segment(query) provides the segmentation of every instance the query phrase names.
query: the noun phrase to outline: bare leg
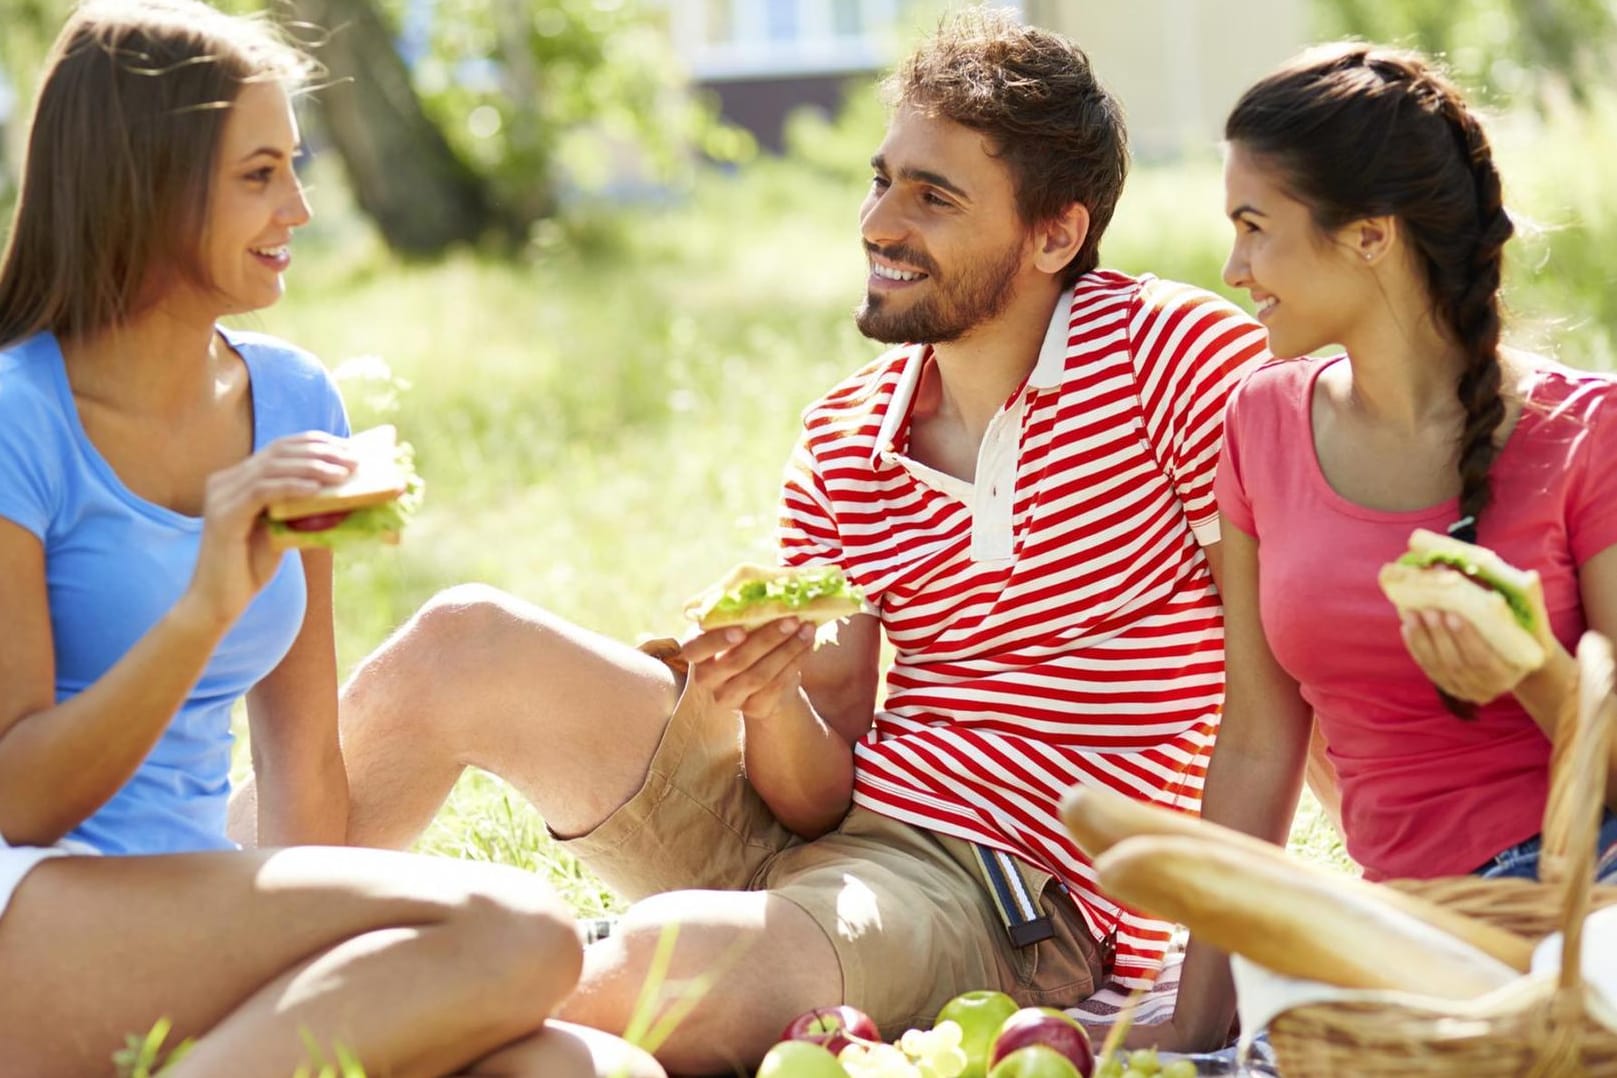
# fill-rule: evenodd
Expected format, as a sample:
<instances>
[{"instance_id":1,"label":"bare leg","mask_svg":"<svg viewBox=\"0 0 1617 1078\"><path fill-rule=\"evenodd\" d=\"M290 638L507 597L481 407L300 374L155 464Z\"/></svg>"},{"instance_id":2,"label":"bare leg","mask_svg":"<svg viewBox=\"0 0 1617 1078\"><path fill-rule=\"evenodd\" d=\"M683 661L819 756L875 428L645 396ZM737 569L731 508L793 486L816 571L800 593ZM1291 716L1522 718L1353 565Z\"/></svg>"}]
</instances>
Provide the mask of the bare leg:
<instances>
[{"instance_id":1,"label":"bare leg","mask_svg":"<svg viewBox=\"0 0 1617 1078\"><path fill-rule=\"evenodd\" d=\"M570 836L591 830L638 791L678 691L667 667L632 648L573 625L521 600L482 585L463 585L440 594L360 666L344 690L341 715L343 747L351 788L350 842L403 848L428 825L462 770L470 764L503 777L533 803L554 831Z\"/></svg>"},{"instance_id":2,"label":"bare leg","mask_svg":"<svg viewBox=\"0 0 1617 1078\"><path fill-rule=\"evenodd\" d=\"M43 862L22 882L0 922L0 964L9 983L27 990L0 992L0 1034L9 1073L51 1075L103 1074L128 1033L144 1033L165 1016L175 1024L170 1043L197 1037L196 1046L175 1075L285 1076L305 1062L305 1033L330 1056L342 1044L375 1073L436 1076L451 1072L539 1029L548 1013L575 983L582 958L570 915L527 874L497 866L464 864L371 851L303 848L283 851L130 858L67 858Z\"/></svg>"},{"instance_id":3,"label":"bare leg","mask_svg":"<svg viewBox=\"0 0 1617 1078\"><path fill-rule=\"evenodd\" d=\"M656 1012L665 1013L671 999L708 978L695 1008L655 1050L659 1061L675 1074L727 1073L755 1066L791 1018L814 1006L838 1002L844 997L841 973L832 945L818 925L798 905L765 892L683 891L653 896L633 906L612 936L586 948L584 976L559 1013L565 1019L621 1034L632 1020L664 932L673 932L673 957Z\"/></svg>"}]
</instances>

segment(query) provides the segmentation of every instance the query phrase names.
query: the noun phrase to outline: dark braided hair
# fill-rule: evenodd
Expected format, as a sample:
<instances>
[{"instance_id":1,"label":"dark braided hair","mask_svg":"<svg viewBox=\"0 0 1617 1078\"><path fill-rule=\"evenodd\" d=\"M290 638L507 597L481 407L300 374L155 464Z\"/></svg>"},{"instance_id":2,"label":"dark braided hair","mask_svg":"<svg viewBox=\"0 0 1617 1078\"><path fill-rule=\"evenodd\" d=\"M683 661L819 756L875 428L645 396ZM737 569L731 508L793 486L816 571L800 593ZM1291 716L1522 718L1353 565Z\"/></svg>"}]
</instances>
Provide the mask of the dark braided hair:
<instances>
[{"instance_id":1,"label":"dark braided hair","mask_svg":"<svg viewBox=\"0 0 1617 1078\"><path fill-rule=\"evenodd\" d=\"M1466 361L1455 388L1466 419L1458 433L1456 462L1461 484L1458 522L1449 530L1459 538L1475 542L1476 523L1491 500L1490 470L1499 448L1495 438L1505 415L1499 347L1501 323L1499 296L1503 248L1515 229L1502 203L1500 180L1485 131L1455 85L1431 62L1415 53L1359 43L1312 49L1245 92L1226 121L1225 138L1274 168L1284 187L1309 208L1317 226L1330 232L1367 217L1394 216L1420 257L1437 322L1462 348ZM1458 714L1464 706L1444 698Z\"/></svg>"}]
</instances>

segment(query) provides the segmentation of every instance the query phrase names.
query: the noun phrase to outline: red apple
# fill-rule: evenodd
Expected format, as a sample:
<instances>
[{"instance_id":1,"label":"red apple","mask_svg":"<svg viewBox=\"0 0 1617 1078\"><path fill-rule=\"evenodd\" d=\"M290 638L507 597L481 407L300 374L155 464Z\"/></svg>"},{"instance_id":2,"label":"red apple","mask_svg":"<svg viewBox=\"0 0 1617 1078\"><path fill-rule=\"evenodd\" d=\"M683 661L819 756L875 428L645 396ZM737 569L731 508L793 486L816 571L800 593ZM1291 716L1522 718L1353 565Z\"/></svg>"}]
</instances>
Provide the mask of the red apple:
<instances>
[{"instance_id":1,"label":"red apple","mask_svg":"<svg viewBox=\"0 0 1617 1078\"><path fill-rule=\"evenodd\" d=\"M988 1068L988 1058L994 1038L1004 1021L1017 1010L1017 1003L1007 994L992 990L973 990L961 994L948 1001L938 1013L935 1024L954 1020L962 1029L961 1047L967 1058L967 1065L960 1078L984 1078Z\"/></svg>"},{"instance_id":2,"label":"red apple","mask_svg":"<svg viewBox=\"0 0 1617 1078\"><path fill-rule=\"evenodd\" d=\"M1079 1072L1068 1058L1056 1050L1044 1045L1031 1045L1011 1052L992 1067L988 1073L988 1078L1080 1078Z\"/></svg>"},{"instance_id":3,"label":"red apple","mask_svg":"<svg viewBox=\"0 0 1617 1078\"><path fill-rule=\"evenodd\" d=\"M990 1069L1014 1052L1027 1047L1039 1045L1053 1049L1067 1058L1082 1078L1089 1078L1094 1069L1094 1053L1087 1031L1074 1019L1059 1009L1030 1007L1018 1010L1004 1021L994 1041L989 1060Z\"/></svg>"},{"instance_id":4,"label":"red apple","mask_svg":"<svg viewBox=\"0 0 1617 1078\"><path fill-rule=\"evenodd\" d=\"M824 1046L834 1057L850 1044L862 1042L880 1042L882 1038L878 1028L870 1017L855 1007L843 1004L815 1008L800 1015L787 1025L779 1039L783 1041L804 1041Z\"/></svg>"}]
</instances>

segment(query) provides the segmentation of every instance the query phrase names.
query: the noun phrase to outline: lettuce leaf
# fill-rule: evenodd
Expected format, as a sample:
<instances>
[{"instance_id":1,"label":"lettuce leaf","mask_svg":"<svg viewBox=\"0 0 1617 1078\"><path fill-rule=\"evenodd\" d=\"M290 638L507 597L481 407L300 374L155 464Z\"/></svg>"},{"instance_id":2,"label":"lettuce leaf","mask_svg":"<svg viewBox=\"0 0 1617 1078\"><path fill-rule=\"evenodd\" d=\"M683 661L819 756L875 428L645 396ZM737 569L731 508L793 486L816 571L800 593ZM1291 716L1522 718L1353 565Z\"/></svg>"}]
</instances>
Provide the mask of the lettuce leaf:
<instances>
[{"instance_id":1,"label":"lettuce leaf","mask_svg":"<svg viewBox=\"0 0 1617 1078\"><path fill-rule=\"evenodd\" d=\"M790 609L800 608L819 598L846 598L862 602L862 591L850 584L839 567L825 566L800 571L791 576L764 580L750 580L729 591L712 605L711 612L718 614L735 614L759 603L769 601L777 602Z\"/></svg>"},{"instance_id":2,"label":"lettuce leaf","mask_svg":"<svg viewBox=\"0 0 1617 1078\"><path fill-rule=\"evenodd\" d=\"M1526 630L1533 631L1535 617L1526 597L1519 589L1484 570L1468 559L1459 555L1443 552L1408 552L1397 560L1401 564L1422 568L1439 565L1449 568L1498 593L1504 598L1515 619Z\"/></svg>"},{"instance_id":3,"label":"lettuce leaf","mask_svg":"<svg viewBox=\"0 0 1617 1078\"><path fill-rule=\"evenodd\" d=\"M386 503L354 510L334 527L316 532L301 531L288 527L287 522L267 521L271 533L296 535L302 545L333 548L390 534L399 534L418 511L424 499L425 485L413 468L413 448L407 443L399 443L397 450L398 465L407 477L406 490L398 498Z\"/></svg>"}]
</instances>

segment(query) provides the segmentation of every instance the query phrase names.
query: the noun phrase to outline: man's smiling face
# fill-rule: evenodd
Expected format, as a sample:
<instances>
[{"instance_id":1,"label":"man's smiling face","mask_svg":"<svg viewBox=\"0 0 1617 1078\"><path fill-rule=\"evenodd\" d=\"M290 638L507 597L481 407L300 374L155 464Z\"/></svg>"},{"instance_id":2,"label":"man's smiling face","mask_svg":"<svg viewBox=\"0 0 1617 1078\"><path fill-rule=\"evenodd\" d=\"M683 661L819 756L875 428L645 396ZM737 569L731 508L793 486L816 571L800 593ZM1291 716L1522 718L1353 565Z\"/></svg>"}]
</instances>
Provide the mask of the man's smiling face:
<instances>
[{"instance_id":1,"label":"man's smiling face","mask_svg":"<svg viewBox=\"0 0 1617 1078\"><path fill-rule=\"evenodd\" d=\"M860 211L860 228L870 267L866 296L856 313L858 328L867 336L886 343L941 343L959 339L1005 311L1031 261L1031 231L1018 214L1013 178L983 135L957 123L908 107L898 109L872 162L873 182Z\"/></svg>"}]
</instances>

